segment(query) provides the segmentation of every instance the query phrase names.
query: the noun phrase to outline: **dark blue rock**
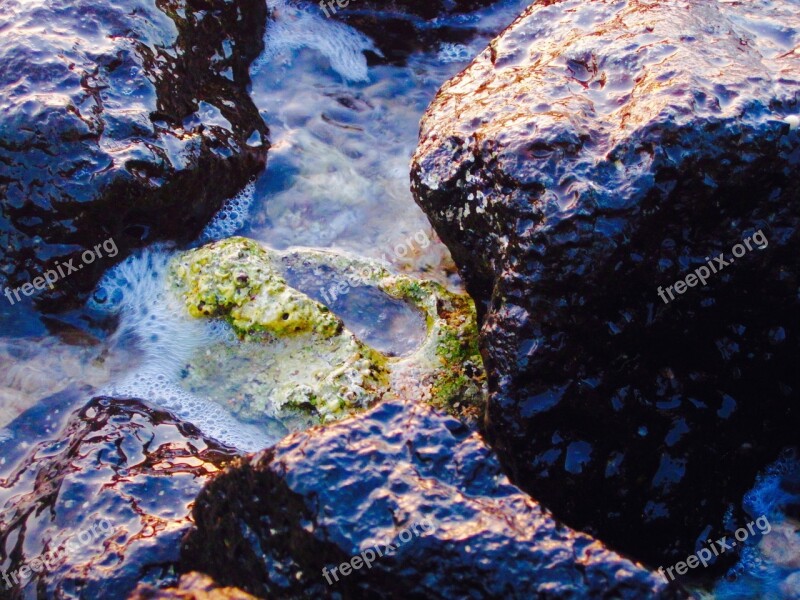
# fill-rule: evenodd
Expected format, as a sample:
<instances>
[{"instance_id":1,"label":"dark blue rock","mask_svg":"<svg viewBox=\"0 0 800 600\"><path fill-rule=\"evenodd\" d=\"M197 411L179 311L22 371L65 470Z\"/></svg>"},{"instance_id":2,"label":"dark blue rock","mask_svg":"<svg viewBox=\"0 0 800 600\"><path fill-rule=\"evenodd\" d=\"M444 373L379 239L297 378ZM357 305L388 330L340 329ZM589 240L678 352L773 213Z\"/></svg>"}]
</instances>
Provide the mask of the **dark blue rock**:
<instances>
[{"instance_id":1,"label":"dark blue rock","mask_svg":"<svg viewBox=\"0 0 800 600\"><path fill-rule=\"evenodd\" d=\"M795 1L773 0L750 2L658 2L565 0L536 2L460 74L444 85L422 120L420 142L412 167L412 187L417 201L453 254L482 317L482 348L491 386L486 431L513 480L570 525L594 533L612 547L665 566L683 559L699 545L724 535L723 517L783 447L796 444L800 413L800 281L800 129L800 12ZM665 289L723 253L726 259L746 237L751 247L721 271L668 296Z\"/></svg>"},{"instance_id":2,"label":"dark blue rock","mask_svg":"<svg viewBox=\"0 0 800 600\"><path fill-rule=\"evenodd\" d=\"M17 439L15 444L26 449L21 458L17 452L0 477L0 598L58 598L116 600L127 597L140 581L155 583L174 583L174 565L179 557L180 540L190 527L190 506L204 483L235 457L235 452L203 437L194 427L136 400L96 398L72 414L64 429L42 441ZM24 428L17 422L13 429L22 435ZM18 418L32 420L36 414L25 414Z\"/></svg>"},{"instance_id":3,"label":"dark blue rock","mask_svg":"<svg viewBox=\"0 0 800 600\"><path fill-rule=\"evenodd\" d=\"M609 598L670 598L683 596L658 577L603 547L598 541L560 525L534 501L510 484L479 435L451 417L440 415L424 404L393 399L349 420L289 436L273 448L239 461L203 489L192 511L197 527L188 537L182 553L184 571L203 570L223 585L233 585L260 597L279 598ZM345 575L340 566L346 561L357 568ZM362 554L362 563L352 563L352 557Z\"/></svg>"},{"instance_id":4,"label":"dark blue rock","mask_svg":"<svg viewBox=\"0 0 800 600\"><path fill-rule=\"evenodd\" d=\"M80 0L30 1L9 0L0 5L0 274L0 285L15 288L72 258L77 268L82 251L112 238L120 252L114 257L107 252L80 270L59 279L55 292L47 288L36 296L50 302L67 297L77 299L90 290L102 272L134 249L161 240L189 241L195 237L226 198L235 195L265 164L269 133L247 91L250 63L262 50L267 11L264 0L205 0L156 4L153 0L127 0L111 3Z\"/></svg>"}]
</instances>

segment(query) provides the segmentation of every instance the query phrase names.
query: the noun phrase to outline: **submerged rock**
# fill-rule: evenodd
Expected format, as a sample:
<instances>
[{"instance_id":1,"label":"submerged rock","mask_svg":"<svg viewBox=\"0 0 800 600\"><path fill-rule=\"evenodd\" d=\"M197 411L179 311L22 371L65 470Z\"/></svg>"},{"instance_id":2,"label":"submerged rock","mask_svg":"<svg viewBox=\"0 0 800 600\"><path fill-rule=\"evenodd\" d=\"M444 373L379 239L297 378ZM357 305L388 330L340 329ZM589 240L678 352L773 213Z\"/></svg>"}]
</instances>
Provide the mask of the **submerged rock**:
<instances>
[{"instance_id":1,"label":"submerged rock","mask_svg":"<svg viewBox=\"0 0 800 600\"><path fill-rule=\"evenodd\" d=\"M483 366L477 350L477 330L474 306L467 296L451 293L437 283L392 275L376 262L336 254L309 250L287 253L269 250L252 241L237 236L176 256L170 264L175 293L182 298L190 316L226 321L240 337L238 341L219 341L188 361L182 383L193 392L229 399L228 408L243 418L256 421L268 417L282 419L290 429L343 417L355 410L365 409L386 396L409 392L474 422L485 406ZM315 298L330 297L323 288L323 281L336 281L332 294L345 288L373 288L387 300L395 298L421 311L425 321L422 345L407 354L395 357L372 348L345 327L343 321ZM311 295L287 284L288 278Z\"/></svg>"},{"instance_id":2,"label":"submerged rock","mask_svg":"<svg viewBox=\"0 0 800 600\"><path fill-rule=\"evenodd\" d=\"M366 259L329 252L303 250L284 254L278 258L280 268L290 277L296 278L296 284L311 295L325 299L319 286L326 281L333 282L328 299L338 290L354 295L360 290L373 290L381 293L383 303L392 298L420 312L424 319L425 335L417 347L399 356L387 355L387 365L390 371L390 393L423 400L465 421L477 422L483 414L486 400L486 374L478 348L477 318L474 303L467 295L450 291L437 282L391 273L379 263Z\"/></svg>"},{"instance_id":3,"label":"submerged rock","mask_svg":"<svg viewBox=\"0 0 800 600\"><path fill-rule=\"evenodd\" d=\"M145 0L98 4L84 1L9 1L0 5L0 187L0 283L12 289L63 266L54 291L38 283L51 306L64 307L58 300L88 292L104 270L134 249L161 240L193 240L226 198L231 197L265 166L269 133L247 91L250 64L262 50L267 9L259 0L205 0L164 5ZM84 261L81 254L112 238L116 249ZM71 273L66 265L71 259L75 268Z\"/></svg>"},{"instance_id":4,"label":"submerged rock","mask_svg":"<svg viewBox=\"0 0 800 600\"><path fill-rule=\"evenodd\" d=\"M207 479L233 459L236 452L202 436L197 429L137 400L96 398L72 414L63 431L29 446L13 440L14 452L0 446L5 456L13 456L13 465L0 479L0 566L3 572L3 598L35 597L116 599L126 597L139 582L172 581L172 566L178 557L179 541L189 526L189 511L196 495Z\"/></svg>"},{"instance_id":5,"label":"submerged rock","mask_svg":"<svg viewBox=\"0 0 800 600\"><path fill-rule=\"evenodd\" d=\"M178 256L172 263L172 271L178 293L185 301L189 314L195 317L218 317L229 323L246 344L219 344L189 367L194 376L236 384L241 401L233 403L234 412L250 419L257 419L261 416L277 417L289 410L310 411L323 420L346 414L346 410L365 408L382 397L388 383L384 357L355 338L327 308L291 287L275 269L269 252L257 243L243 238L230 238ZM236 369L235 373L225 372L227 366Z\"/></svg>"},{"instance_id":6,"label":"submerged rock","mask_svg":"<svg viewBox=\"0 0 800 600\"><path fill-rule=\"evenodd\" d=\"M756 472L797 440L800 411L798 258L800 214L800 16L795 2L654 2L565 0L535 3L460 74L444 85L425 115L412 170L412 191L461 269L482 321L482 348L489 376L488 433L513 480L571 525L596 533L611 546L663 565L684 559L707 539L725 535L723 516L752 484Z\"/></svg>"},{"instance_id":7,"label":"submerged rock","mask_svg":"<svg viewBox=\"0 0 800 600\"><path fill-rule=\"evenodd\" d=\"M450 44L466 44L482 32L476 13L499 3L494 0L435 0L431 1L407 0L303 0L296 2L287 2L283 0L270 0L271 18L267 28L282 28L286 26L281 22L289 12L297 19L297 8L301 9L300 18L304 19L303 13L321 17L333 23L340 21L365 34L370 43L362 49L367 52L370 63L402 65L415 53L430 51L434 47ZM334 34L321 41L321 45L332 46L335 54L345 54L349 48ZM308 32L304 32L294 37L300 40L308 36Z\"/></svg>"},{"instance_id":8,"label":"submerged rock","mask_svg":"<svg viewBox=\"0 0 800 600\"><path fill-rule=\"evenodd\" d=\"M289 436L273 448L237 462L208 485L198 497L193 513L197 527L187 538L182 549L182 568L207 572L221 585L234 585L260 597L433 598L541 597L554 598L675 598L683 595L646 570L604 548L599 542L557 524L550 514L508 482L491 452L477 434L452 417L439 415L425 404L394 399L347 421Z\"/></svg>"}]
</instances>

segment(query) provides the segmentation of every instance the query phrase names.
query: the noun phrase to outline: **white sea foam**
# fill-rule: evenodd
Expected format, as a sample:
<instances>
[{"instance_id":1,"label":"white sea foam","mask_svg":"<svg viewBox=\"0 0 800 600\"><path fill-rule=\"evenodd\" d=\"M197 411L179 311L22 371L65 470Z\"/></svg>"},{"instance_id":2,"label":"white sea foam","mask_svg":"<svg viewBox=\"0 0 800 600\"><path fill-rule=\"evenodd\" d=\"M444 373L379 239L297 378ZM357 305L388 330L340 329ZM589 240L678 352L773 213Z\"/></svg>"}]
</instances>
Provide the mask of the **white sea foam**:
<instances>
[{"instance_id":1,"label":"white sea foam","mask_svg":"<svg viewBox=\"0 0 800 600\"><path fill-rule=\"evenodd\" d=\"M220 210L204 229L199 238L200 243L216 241L232 236L240 230L246 224L255 195L255 185L252 181L238 194L225 202Z\"/></svg>"},{"instance_id":2,"label":"white sea foam","mask_svg":"<svg viewBox=\"0 0 800 600\"><path fill-rule=\"evenodd\" d=\"M441 43L437 57L442 63L463 62L469 61L472 57L474 53L466 46L462 44L452 43Z\"/></svg>"},{"instance_id":3,"label":"white sea foam","mask_svg":"<svg viewBox=\"0 0 800 600\"><path fill-rule=\"evenodd\" d=\"M166 277L171 252L162 247L153 247L132 255L104 275L89 302L92 309L119 315L120 323L114 335L116 344L134 344L143 356L141 363L120 380L110 384L99 392L103 395L141 398L173 412L184 420L192 423L207 435L243 451L255 451L276 442L258 428L238 421L219 404L188 392L179 385L180 373L197 349L222 341L232 341L232 333L226 324L190 318L180 300L167 289Z\"/></svg>"},{"instance_id":4,"label":"white sea foam","mask_svg":"<svg viewBox=\"0 0 800 600\"><path fill-rule=\"evenodd\" d=\"M800 465L796 452L788 451L759 475L752 489L745 495L742 505L746 513L753 519L765 517L770 525L770 531L761 543L756 540L742 544L739 559L724 578L719 580L713 591L713 597L719 600L738 600L742 598L796 598L797 581L792 579L797 569L792 566L799 549L796 536L797 520L785 511L786 507L797 506L798 498L791 485L786 485L786 479L796 478Z\"/></svg>"},{"instance_id":5,"label":"white sea foam","mask_svg":"<svg viewBox=\"0 0 800 600\"><path fill-rule=\"evenodd\" d=\"M345 79L352 81L366 81L368 77L368 69L364 52L369 51L379 54L381 53L368 37L346 24L325 18L321 15L288 3L283 0L267 0L273 17L268 23L265 38L265 51L253 65L250 73L255 74L268 62L282 59L285 63L289 62L292 51L304 48L317 50L329 60L331 67Z\"/></svg>"}]
</instances>

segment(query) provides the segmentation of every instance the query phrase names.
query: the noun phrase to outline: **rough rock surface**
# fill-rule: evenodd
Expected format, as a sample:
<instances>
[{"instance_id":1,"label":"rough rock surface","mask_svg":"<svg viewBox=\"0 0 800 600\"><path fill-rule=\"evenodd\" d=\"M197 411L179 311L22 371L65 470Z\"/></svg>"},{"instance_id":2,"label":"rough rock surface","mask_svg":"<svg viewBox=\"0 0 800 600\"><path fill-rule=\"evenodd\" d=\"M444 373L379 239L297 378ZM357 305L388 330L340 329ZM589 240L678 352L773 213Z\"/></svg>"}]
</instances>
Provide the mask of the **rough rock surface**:
<instances>
[{"instance_id":1,"label":"rough rock surface","mask_svg":"<svg viewBox=\"0 0 800 600\"><path fill-rule=\"evenodd\" d=\"M131 249L165 239L183 241L193 239L222 203L264 167L269 133L247 92L249 63L262 51L267 10L263 0L201 0L197 2L132 0L110 4L71 0L33 1L10 0L0 5L0 266L0 284L16 287L71 257L78 266L81 251L112 237L121 251L117 261ZM105 258L59 280L56 292L42 292L49 300L88 291L112 259Z\"/></svg>"},{"instance_id":2,"label":"rough rock surface","mask_svg":"<svg viewBox=\"0 0 800 600\"><path fill-rule=\"evenodd\" d=\"M96 398L74 413L61 433L26 447L26 457L17 456L26 446L23 440L12 440L0 446L1 453L13 460L11 468L0 477L0 567L6 576L0 597L14 599L36 597L112 599L125 598L139 582L170 582L170 567L178 559L179 541L189 526L189 507L206 479L233 459L234 452L202 437L193 426L175 420L169 413L153 409L135 400Z\"/></svg>"},{"instance_id":3,"label":"rough rock surface","mask_svg":"<svg viewBox=\"0 0 800 600\"><path fill-rule=\"evenodd\" d=\"M722 514L739 501L758 470L797 440L800 393L798 263L800 211L800 13L796 2L773 0L746 2L697 1L567 0L535 3L461 73L444 85L423 119L412 171L413 193L457 261L482 320L482 350L489 378L488 434L513 480L572 526L595 532L613 547L666 566L684 558L700 543L723 536ZM722 254L729 265L665 303L657 293ZM760 230L768 243L756 244L732 260L733 247Z\"/></svg>"},{"instance_id":4,"label":"rough rock surface","mask_svg":"<svg viewBox=\"0 0 800 600\"><path fill-rule=\"evenodd\" d=\"M681 593L640 567L605 549L599 542L557 524L546 511L508 482L494 456L478 436L453 417L441 416L424 404L393 400L349 420L289 436L273 448L242 459L216 478L199 494L193 513L197 527L187 538L182 551L183 569L208 572L220 585L233 585L262 597L429 598L601 598L679 597ZM377 545L381 555L372 562L327 583L323 573L368 550Z\"/></svg>"}]
</instances>

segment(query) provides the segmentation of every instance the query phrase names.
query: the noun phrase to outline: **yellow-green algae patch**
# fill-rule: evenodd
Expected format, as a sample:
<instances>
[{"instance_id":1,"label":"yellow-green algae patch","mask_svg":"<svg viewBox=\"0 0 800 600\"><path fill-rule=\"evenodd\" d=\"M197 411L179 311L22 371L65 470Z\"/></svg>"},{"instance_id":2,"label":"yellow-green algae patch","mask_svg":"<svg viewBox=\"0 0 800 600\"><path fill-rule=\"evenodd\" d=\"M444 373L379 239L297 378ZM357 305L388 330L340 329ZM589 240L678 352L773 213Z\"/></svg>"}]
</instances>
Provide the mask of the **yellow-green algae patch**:
<instances>
[{"instance_id":1,"label":"yellow-green algae patch","mask_svg":"<svg viewBox=\"0 0 800 600\"><path fill-rule=\"evenodd\" d=\"M327 338L334 336L342 330L342 323L327 308L287 285L285 281L271 266L270 257L266 250L253 241L238 237L213 243L186 253L171 265L176 280L183 286L182 292L189 312L194 317L220 317L228 321L237 333L245 336L264 331L278 337L312 332Z\"/></svg>"},{"instance_id":2,"label":"yellow-green algae patch","mask_svg":"<svg viewBox=\"0 0 800 600\"><path fill-rule=\"evenodd\" d=\"M410 302L427 315L428 333L426 341L409 361L401 365L412 372L426 371L430 392L428 400L431 404L461 418L474 421L480 419L486 404L486 376L478 345L478 332L476 311L472 300L467 295L452 293L438 283L431 281L419 281L403 276L383 278L378 285L390 295Z\"/></svg>"},{"instance_id":3,"label":"yellow-green algae patch","mask_svg":"<svg viewBox=\"0 0 800 600\"><path fill-rule=\"evenodd\" d=\"M248 419L257 419L263 416L302 421L324 421L341 417L353 410L365 408L381 398L388 386L386 357L357 340L328 308L289 286L274 268L271 253L253 241L242 238L229 238L180 255L171 263L171 277L191 316L219 318L229 323L240 338L240 343L218 343L208 348L185 368L184 383L191 391L226 399L229 410Z\"/></svg>"},{"instance_id":4,"label":"yellow-green algae patch","mask_svg":"<svg viewBox=\"0 0 800 600\"><path fill-rule=\"evenodd\" d=\"M369 407L388 393L426 401L461 418L475 422L482 414L486 398L485 374L477 346L477 326L474 306L468 296L451 292L438 283L391 274L377 262L335 253L311 250L283 253L266 249L255 242L237 236L184 253L173 260L171 272L176 291L181 295L191 316L223 319L238 333L238 343L218 343L206 349L186 368L184 383L190 390L226 400L231 411L251 420L264 416L279 418L289 429L339 418L351 412ZM298 265L307 270L324 266L334 272L337 280L353 285L373 286L423 312L428 330L424 342L412 353L398 358L388 357L358 340L328 308L288 285L281 273Z\"/></svg>"}]
</instances>

